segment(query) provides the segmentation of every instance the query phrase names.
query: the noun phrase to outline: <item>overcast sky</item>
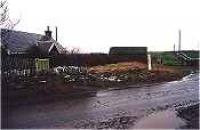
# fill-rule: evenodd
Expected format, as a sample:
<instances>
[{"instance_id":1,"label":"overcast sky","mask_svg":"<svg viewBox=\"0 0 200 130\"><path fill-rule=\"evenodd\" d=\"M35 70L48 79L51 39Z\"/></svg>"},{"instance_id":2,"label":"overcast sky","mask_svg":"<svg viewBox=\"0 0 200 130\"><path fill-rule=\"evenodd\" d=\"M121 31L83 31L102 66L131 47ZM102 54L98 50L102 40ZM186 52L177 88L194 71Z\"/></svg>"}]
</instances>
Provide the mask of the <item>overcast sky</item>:
<instances>
[{"instance_id":1,"label":"overcast sky","mask_svg":"<svg viewBox=\"0 0 200 130\"><path fill-rule=\"evenodd\" d=\"M21 20L15 29L18 30L28 32L43 34L48 24L53 32L53 36L55 36L55 26L58 26L58 40L63 46L68 48L79 47L82 52L107 52L111 46L147 46L149 51L169 50L173 50L173 44L178 42L178 29L182 29L182 49L198 49L200 42L200 0L8 0L11 18L15 19L20 18Z\"/></svg>"}]
</instances>

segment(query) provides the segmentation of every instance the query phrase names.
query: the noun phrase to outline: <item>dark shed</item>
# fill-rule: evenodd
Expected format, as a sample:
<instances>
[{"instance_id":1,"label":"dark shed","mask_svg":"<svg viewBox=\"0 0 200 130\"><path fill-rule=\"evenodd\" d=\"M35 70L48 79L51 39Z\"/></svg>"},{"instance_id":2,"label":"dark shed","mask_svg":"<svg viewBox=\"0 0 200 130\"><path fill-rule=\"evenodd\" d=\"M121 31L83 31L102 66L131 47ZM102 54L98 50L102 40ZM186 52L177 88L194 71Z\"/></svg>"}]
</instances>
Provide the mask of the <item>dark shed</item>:
<instances>
[{"instance_id":1,"label":"dark shed","mask_svg":"<svg viewBox=\"0 0 200 130\"><path fill-rule=\"evenodd\" d=\"M128 60L129 61L138 61L147 63L147 47L111 47L110 50L109 55L112 56L117 57Z\"/></svg>"},{"instance_id":2,"label":"dark shed","mask_svg":"<svg viewBox=\"0 0 200 130\"><path fill-rule=\"evenodd\" d=\"M133 56L142 55L147 55L147 47L111 47L110 50L109 54L112 55L135 55Z\"/></svg>"}]
</instances>

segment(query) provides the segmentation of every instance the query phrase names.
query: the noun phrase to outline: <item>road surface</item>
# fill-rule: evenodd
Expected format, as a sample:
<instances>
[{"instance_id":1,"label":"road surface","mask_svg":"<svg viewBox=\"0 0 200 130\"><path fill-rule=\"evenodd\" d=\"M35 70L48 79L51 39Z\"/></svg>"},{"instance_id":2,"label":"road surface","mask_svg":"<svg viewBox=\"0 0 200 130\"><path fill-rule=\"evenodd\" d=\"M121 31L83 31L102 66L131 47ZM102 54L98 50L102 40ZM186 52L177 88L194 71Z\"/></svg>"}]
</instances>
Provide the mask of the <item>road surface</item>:
<instances>
[{"instance_id":1,"label":"road surface","mask_svg":"<svg viewBox=\"0 0 200 130\"><path fill-rule=\"evenodd\" d=\"M8 115L8 124L7 124L9 128L132 128L137 120L142 117L158 110L167 108L171 108L193 103L199 102L199 74L194 74L184 77L182 80L165 83L140 86L135 87L133 84L132 88L117 90L110 90L98 91L96 97L83 98L75 99L67 99L63 101L33 105L28 105L20 106L10 109ZM121 126L123 122L125 125ZM105 123L111 123L109 125Z\"/></svg>"}]
</instances>

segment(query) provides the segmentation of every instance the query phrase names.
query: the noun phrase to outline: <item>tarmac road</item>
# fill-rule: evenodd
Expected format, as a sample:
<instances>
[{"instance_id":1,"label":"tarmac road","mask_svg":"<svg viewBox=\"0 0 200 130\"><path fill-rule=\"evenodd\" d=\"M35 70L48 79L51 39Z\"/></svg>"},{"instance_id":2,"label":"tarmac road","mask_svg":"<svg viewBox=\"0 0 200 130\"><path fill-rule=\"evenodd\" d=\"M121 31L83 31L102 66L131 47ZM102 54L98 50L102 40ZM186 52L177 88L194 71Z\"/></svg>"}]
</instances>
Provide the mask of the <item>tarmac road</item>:
<instances>
[{"instance_id":1,"label":"tarmac road","mask_svg":"<svg viewBox=\"0 0 200 130\"><path fill-rule=\"evenodd\" d=\"M40 104L34 105L25 105L12 108L8 111L7 124L2 124L10 128L132 128L134 124L138 119L161 109L171 108L180 106L199 102L199 74L194 74L184 77L182 80L159 84L146 85L135 88L133 84L130 88L118 90L110 90L98 91L97 96L95 97L84 98L74 99L67 99L63 101L47 103Z\"/></svg>"}]
</instances>

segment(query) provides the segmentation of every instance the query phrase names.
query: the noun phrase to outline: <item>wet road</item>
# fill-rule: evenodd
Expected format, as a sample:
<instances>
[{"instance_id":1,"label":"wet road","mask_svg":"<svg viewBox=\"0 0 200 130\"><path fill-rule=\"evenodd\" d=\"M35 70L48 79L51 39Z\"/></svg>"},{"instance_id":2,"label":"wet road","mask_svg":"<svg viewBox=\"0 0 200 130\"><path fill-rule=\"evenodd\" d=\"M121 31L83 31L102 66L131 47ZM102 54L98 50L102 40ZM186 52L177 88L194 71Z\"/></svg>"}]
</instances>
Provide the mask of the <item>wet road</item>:
<instances>
[{"instance_id":1,"label":"wet road","mask_svg":"<svg viewBox=\"0 0 200 130\"><path fill-rule=\"evenodd\" d=\"M96 97L83 98L79 99L73 99L45 104L41 104L28 106L22 106L15 108L11 109L8 115L8 126L11 128L77 128L82 127L82 125L90 121L95 122L99 122L118 117L127 116L132 116L138 118L148 114L148 113L164 108L170 108L188 104L193 103L199 102L199 74L194 74L184 77L182 80L159 84L155 84L150 86L141 86L136 88L132 88L119 90L113 90L99 91Z\"/></svg>"}]
</instances>

